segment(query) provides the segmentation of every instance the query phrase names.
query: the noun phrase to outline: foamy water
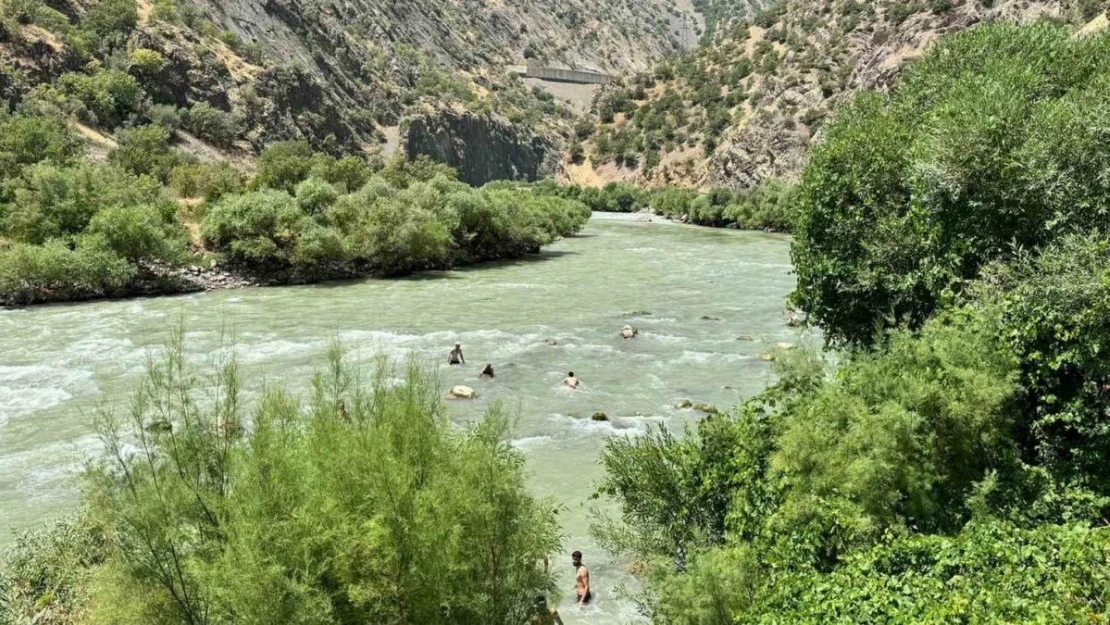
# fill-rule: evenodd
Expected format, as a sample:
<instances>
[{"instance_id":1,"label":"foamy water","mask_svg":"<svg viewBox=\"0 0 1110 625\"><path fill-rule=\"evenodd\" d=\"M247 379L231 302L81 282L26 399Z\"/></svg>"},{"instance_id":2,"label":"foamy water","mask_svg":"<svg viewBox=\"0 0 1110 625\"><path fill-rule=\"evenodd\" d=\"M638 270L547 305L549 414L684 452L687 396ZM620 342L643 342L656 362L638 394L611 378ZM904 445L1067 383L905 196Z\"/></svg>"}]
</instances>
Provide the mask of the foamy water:
<instances>
[{"instance_id":1,"label":"foamy water","mask_svg":"<svg viewBox=\"0 0 1110 625\"><path fill-rule=\"evenodd\" d=\"M760 390L770 379L769 366L757 357L779 343L799 340L785 325L784 300L792 285L785 237L595 217L583 235L552 246L537 258L407 279L212 293L170 298L92 303L0 311L0 546L10 541L14 532L71 509L77 500L73 475L98 448L91 417L99 404L121 406L175 323L184 322L189 363L204 367L226 349L235 352L242 366L248 402L265 383L284 382L294 390L306 390L310 374L324 363L326 346L336 338L348 351L350 360L368 372L377 356L416 357L438 367L443 387L465 383L479 391L478 401L449 403L452 416L459 424L473 419L498 400L519 417L512 444L527 456L531 488L559 504L566 551L583 550L598 592L597 604L581 612L565 594L559 607L567 623L614 623L634 620L635 606L616 597L615 586L632 582L626 564L599 550L588 534L592 494L600 475L597 457L607 437L636 435L661 422L676 428L699 414L674 407L683 398L727 407ZM447 350L461 341L468 365L445 367ZM574 370L584 385L575 392L560 386L568 370ZM566 555L553 559L569 590L572 573ZM476 379L486 361L494 364L498 378L493 382ZM618 334L627 323L641 330L636 340L622 340ZM605 423L590 419L599 410L611 417Z\"/></svg>"}]
</instances>

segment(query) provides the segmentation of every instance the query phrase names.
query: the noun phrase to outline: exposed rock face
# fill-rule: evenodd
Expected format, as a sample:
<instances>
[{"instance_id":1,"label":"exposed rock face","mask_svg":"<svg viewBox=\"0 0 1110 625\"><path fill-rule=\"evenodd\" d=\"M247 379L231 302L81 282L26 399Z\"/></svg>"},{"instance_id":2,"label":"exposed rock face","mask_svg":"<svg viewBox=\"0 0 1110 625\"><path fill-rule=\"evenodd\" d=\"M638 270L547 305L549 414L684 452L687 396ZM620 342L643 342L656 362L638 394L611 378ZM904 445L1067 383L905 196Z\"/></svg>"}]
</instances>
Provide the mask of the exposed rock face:
<instances>
[{"instance_id":1,"label":"exposed rock face","mask_svg":"<svg viewBox=\"0 0 1110 625\"><path fill-rule=\"evenodd\" d=\"M1085 24L1091 2L1079 3L1069 0L1011 0L934 2L895 0L751 0L746 3L705 0L727 10L711 42L643 77L607 91L593 106L601 119L616 111L583 152L590 154L595 176L573 176L586 184L623 180L696 187L750 188L774 177L796 182L806 165L811 148L822 140L822 129L837 107L862 89L890 89L908 63L922 55L937 38L984 22L1003 21L1026 23L1049 19ZM759 7L765 9L749 21L742 18ZM627 165L629 152L640 157L632 168ZM625 165L610 167L624 155Z\"/></svg>"},{"instance_id":2,"label":"exposed rock face","mask_svg":"<svg viewBox=\"0 0 1110 625\"><path fill-rule=\"evenodd\" d=\"M708 162L708 185L731 187L752 187L769 178L797 179L807 163L810 146L820 139L819 128L810 121L825 118L836 107L863 89L887 90L893 87L906 64L921 55L940 36L965 29L982 22L1001 20L1023 23L1049 18L1067 18L1066 3L1055 1L1000 0L992 3L965 2L944 13L935 13L923 6L900 22L892 21L890 7L864 14L849 32L837 32L835 21L814 32L805 33L801 25L818 10L839 14L844 3L791 3L775 28L787 33L798 33L807 38L809 45L799 50L784 49L782 61L774 76L760 81L765 96L755 105L755 114L728 132ZM844 69L852 70L841 85L833 84L828 80L829 73L809 69L814 45L819 56L826 55L833 74Z\"/></svg>"},{"instance_id":3,"label":"exposed rock face","mask_svg":"<svg viewBox=\"0 0 1110 625\"><path fill-rule=\"evenodd\" d=\"M528 134L497 118L448 111L435 114L427 114L412 120L403 141L405 154L410 158L425 155L456 168L461 180L474 186L480 186L495 180L520 180L533 181L553 173L558 157L555 146L546 138Z\"/></svg>"}]
</instances>

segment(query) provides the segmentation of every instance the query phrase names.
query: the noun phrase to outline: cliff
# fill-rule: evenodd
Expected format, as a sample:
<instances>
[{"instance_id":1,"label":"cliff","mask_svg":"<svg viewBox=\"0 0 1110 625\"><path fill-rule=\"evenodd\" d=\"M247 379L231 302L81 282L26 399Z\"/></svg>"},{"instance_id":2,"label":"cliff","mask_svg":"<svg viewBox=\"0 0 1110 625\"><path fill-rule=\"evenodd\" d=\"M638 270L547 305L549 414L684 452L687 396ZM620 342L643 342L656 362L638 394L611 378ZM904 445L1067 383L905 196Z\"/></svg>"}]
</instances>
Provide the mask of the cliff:
<instances>
[{"instance_id":1,"label":"cliff","mask_svg":"<svg viewBox=\"0 0 1110 625\"><path fill-rule=\"evenodd\" d=\"M530 134L491 116L480 116L449 111L434 114L426 114L411 121L403 140L406 155L411 158L424 154L439 162L445 163L456 169L461 180L476 187L495 180L521 180L534 181L554 174L559 159L555 145L545 137Z\"/></svg>"},{"instance_id":2,"label":"cliff","mask_svg":"<svg viewBox=\"0 0 1110 625\"><path fill-rule=\"evenodd\" d=\"M941 35L995 20L1022 22L1050 19L1082 25L1101 9L1094 0L1000 0L985 2L978 0L831 0L784 0L766 3L751 19L726 15L721 17L714 38L704 46L626 81L600 98L593 112L599 128L582 145L598 180L629 179L649 184L674 184L697 187L750 187L770 178L796 179L805 165L811 144L819 140L823 122L838 104L861 89L889 89L905 67Z\"/></svg>"}]
</instances>

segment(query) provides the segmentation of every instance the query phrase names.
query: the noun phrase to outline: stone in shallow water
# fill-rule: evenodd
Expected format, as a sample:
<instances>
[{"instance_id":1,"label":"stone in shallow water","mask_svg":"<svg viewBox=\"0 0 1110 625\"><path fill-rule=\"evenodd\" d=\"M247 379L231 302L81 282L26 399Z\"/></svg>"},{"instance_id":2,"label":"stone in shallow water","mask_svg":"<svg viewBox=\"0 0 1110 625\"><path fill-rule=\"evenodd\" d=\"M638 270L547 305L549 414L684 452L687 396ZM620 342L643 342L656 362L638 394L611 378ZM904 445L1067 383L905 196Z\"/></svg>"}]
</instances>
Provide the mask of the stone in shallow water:
<instances>
[{"instance_id":1,"label":"stone in shallow water","mask_svg":"<svg viewBox=\"0 0 1110 625\"><path fill-rule=\"evenodd\" d=\"M610 420L608 416L605 412L599 412L594 413L591 418L594 421L608 421Z\"/></svg>"},{"instance_id":2,"label":"stone in shallow water","mask_svg":"<svg viewBox=\"0 0 1110 625\"><path fill-rule=\"evenodd\" d=\"M450 390L448 395L449 399L466 399L464 400L476 399L477 395L473 388L462 385L457 385Z\"/></svg>"}]
</instances>

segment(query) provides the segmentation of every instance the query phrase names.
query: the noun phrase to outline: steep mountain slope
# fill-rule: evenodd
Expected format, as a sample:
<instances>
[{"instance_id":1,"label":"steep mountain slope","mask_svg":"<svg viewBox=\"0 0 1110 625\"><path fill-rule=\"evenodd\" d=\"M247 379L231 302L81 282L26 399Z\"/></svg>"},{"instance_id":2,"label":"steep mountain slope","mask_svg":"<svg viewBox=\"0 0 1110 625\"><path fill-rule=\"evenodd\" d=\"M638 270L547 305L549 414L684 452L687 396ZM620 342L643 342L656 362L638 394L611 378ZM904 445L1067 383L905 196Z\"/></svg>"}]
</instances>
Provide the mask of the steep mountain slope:
<instances>
[{"instance_id":1,"label":"steep mountain slope","mask_svg":"<svg viewBox=\"0 0 1110 625\"><path fill-rule=\"evenodd\" d=\"M274 140L301 139L328 151L372 149L409 116L435 114L444 108L480 117L495 112L500 119L488 122L500 135L522 132L527 143L533 131L552 136L569 128L570 114L508 74L508 67L533 59L552 64L589 67L616 73L642 71L681 46L682 26L691 19L692 5L670 0L523 0L509 3L499 0L19 0L0 0L0 92L12 105L20 101L35 108L54 107L91 125L110 130L115 125L87 114L88 103L74 103L72 90L54 88L63 75L98 76L102 71L122 70L139 80L145 101L128 109L122 123L146 122L151 107L158 105L188 109L202 102L241 121L241 148L255 150ZM515 126L507 133L501 127L505 121Z\"/></svg>"},{"instance_id":2,"label":"steep mountain slope","mask_svg":"<svg viewBox=\"0 0 1110 625\"><path fill-rule=\"evenodd\" d=\"M655 184L749 187L771 178L795 178L804 166L810 144L818 137L822 122L836 104L860 88L887 88L897 77L906 62L920 55L936 37L986 21L1005 20L1020 22L1048 19L1083 24L1104 9L1097 0L939 0L908 2L900 0L835 0L828 2L785 0L766 7L749 22L740 22L718 33L712 42L687 55L676 58L604 95L595 111L601 125L582 148L589 162L567 166L571 178L632 179Z\"/></svg>"}]
</instances>

